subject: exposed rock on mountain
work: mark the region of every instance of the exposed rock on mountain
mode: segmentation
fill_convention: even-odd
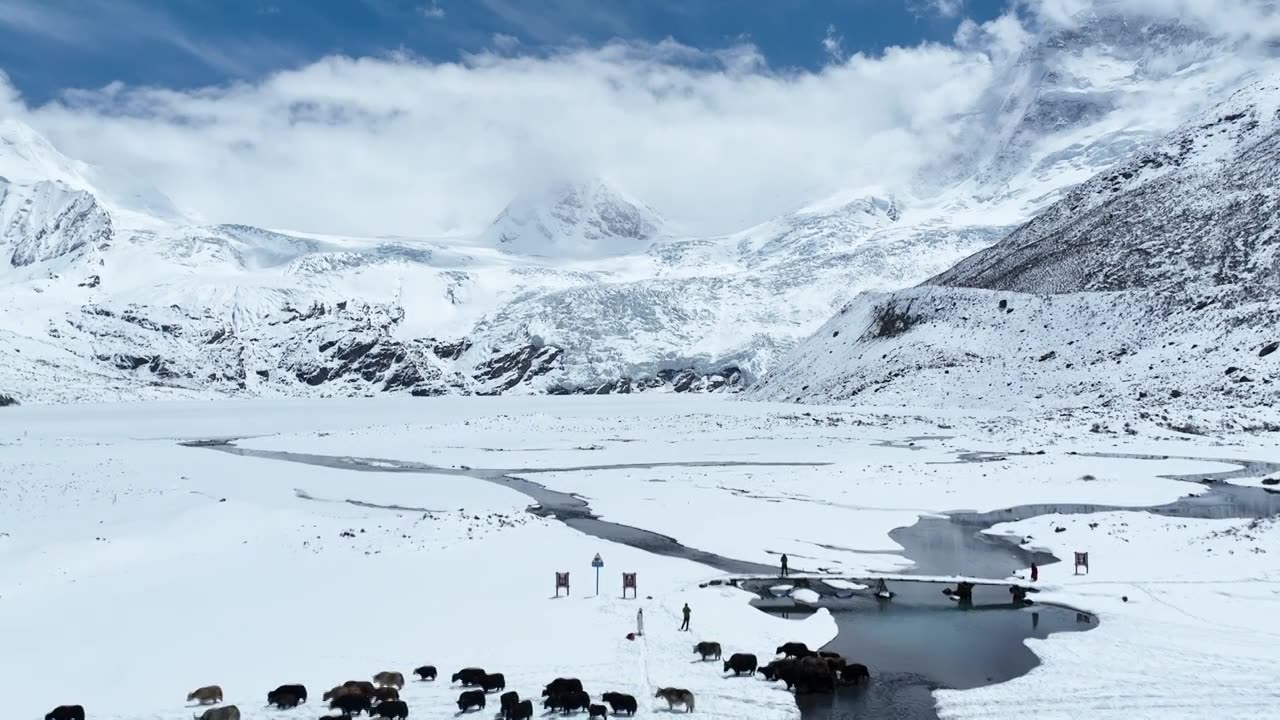
[[[1126,404],[1139,407],[1191,404],[1202,407],[1272,406],[1280,397],[1280,365],[1267,350],[1280,315],[1280,114],[1280,81],[1272,79],[1249,87],[1114,169],[1100,174],[989,249],[977,253],[916,289],[860,296],[786,358],[779,370],[753,391],[759,397],[795,400],[881,402],[1012,407],[1032,402],[1048,407]]]

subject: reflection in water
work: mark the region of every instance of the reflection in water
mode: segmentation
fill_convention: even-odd
[[[839,652],[851,661],[869,665],[874,680],[868,685],[841,688],[835,695],[801,695],[796,699],[806,720],[844,720],[854,718],[896,718],[900,720],[921,720],[937,718],[931,691],[940,688],[971,688],[1005,681],[1023,675],[1038,664],[1038,659],[1024,643],[1025,638],[1044,638],[1053,633],[1086,630],[1094,626],[1091,616],[1067,608],[1037,605],[1017,610],[1010,605],[984,605],[981,598],[969,610],[945,600],[948,605],[916,605],[895,600],[879,604],[874,611],[833,612],[840,634],[823,649]]]

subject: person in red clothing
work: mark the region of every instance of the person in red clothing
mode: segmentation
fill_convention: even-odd
[[[1030,570],[1031,581],[1034,582],[1038,581],[1038,577],[1039,573],[1037,564],[1033,562],[1031,565]]]

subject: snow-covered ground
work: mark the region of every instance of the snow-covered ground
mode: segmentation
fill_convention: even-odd
[[[905,568],[888,531],[926,513],[1043,502],[1088,502],[1138,506],[1166,502],[1204,487],[1157,477],[1232,469],[1218,462],[1097,458],[1067,453],[1111,451],[1199,457],[1280,458],[1280,440],[1273,436],[1182,437],[1154,426],[1114,439],[1054,419],[896,413],[668,397],[468,398],[173,403],[7,408],[0,412],[0,663],[10,688],[6,716],[33,718],[61,703],[84,703],[92,718],[187,718],[186,692],[218,682],[248,717],[318,717],[319,702],[286,713],[262,708],[267,690],[300,681],[315,695],[347,679],[435,663],[445,678],[406,691],[414,718],[453,717],[458,689],[446,677],[467,664],[505,673],[509,688],[534,697],[555,676],[578,676],[595,695],[613,688],[640,697],[642,713],[666,708],[651,697],[656,686],[685,686],[698,694],[698,715],[714,718],[798,718],[791,695],[761,680],[722,680],[719,665],[694,663],[692,642],[705,639],[762,656],[787,639],[822,645],[836,630],[825,611],[803,621],[776,619],[752,609],[741,591],[698,584],[720,574],[710,568],[600,540],[524,511],[530,500],[513,490],[472,477],[433,473],[356,472],[179,446],[180,439],[240,437],[243,447],[511,471],[557,490],[579,492],[604,519],[666,534],[693,548],[769,564],[787,552],[794,570],[828,566],[849,574]],[[1275,561],[1274,524],[1155,518],[1137,512],[1035,520],[992,530],[1023,535],[1065,557],[1075,548],[1093,552],[1093,575],[1076,580],[1065,563],[1041,569],[1048,596],[1100,614],[1100,628],[1033,644],[1046,663],[1028,676],[993,688],[937,694],[944,717],[976,717],[1022,710],[1029,692],[1041,717],[1190,717],[1190,710],[1160,698],[1213,700],[1217,717],[1253,717],[1277,692],[1260,678],[1278,676]],[[611,464],[742,462],[812,463],[788,466],[600,468]],[[622,571],[639,572],[640,599],[619,599]],[[553,600],[553,572],[572,571],[572,596]],[[998,455],[983,462],[955,462],[962,451],[1019,452],[1044,454]],[[589,560],[598,552],[605,560],[600,597],[595,597]],[[693,607],[693,633],[677,633],[680,606]],[[646,637],[628,642],[638,608],[644,610]],[[1124,695],[1140,670],[1154,677]]]

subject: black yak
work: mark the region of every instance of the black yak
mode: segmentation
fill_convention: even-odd
[[[425,665],[414,670],[414,672],[422,681],[431,680],[435,680],[437,677],[437,670],[435,666]]]
[[[637,710],[637,701],[632,695],[615,692],[607,692],[602,695],[601,699],[610,706],[615,715],[621,713],[625,712],[633,716]]]
[[[530,720],[533,716],[533,705],[531,700],[526,699],[520,702],[507,711],[506,716],[506,720]]]
[[[795,664],[794,660],[786,659],[788,660],[776,660],[771,662],[764,666],[758,668],[758,672],[767,680],[772,681],[782,679],[782,674],[785,668],[789,668]]]
[[[301,684],[286,684],[278,687],[275,691],[276,693],[289,694],[295,696],[301,702],[305,703],[308,697],[307,688]]]
[[[79,705],[63,705],[55,708],[45,716],[45,720],[84,720],[85,716],[83,707]]]
[[[583,691],[583,686],[580,680],[576,678],[556,678],[543,689],[542,697],[549,697],[571,691]]]
[[[372,708],[370,712],[371,717],[380,717],[389,720],[405,720],[409,713],[407,704],[403,701],[397,700],[391,701],[383,702]]]
[[[585,691],[577,690],[571,690],[554,697],[555,706],[562,710],[565,714],[580,710],[587,710],[591,704],[589,695]]]
[[[487,692],[505,690],[505,676],[501,673],[485,674],[480,680],[479,684],[483,691]]]
[[[589,718],[603,718],[607,717],[607,710],[604,705],[592,704],[588,707]]]
[[[330,702],[329,709],[334,710],[339,710],[345,715],[355,715],[363,712],[368,713],[372,705],[370,697],[360,693],[354,693],[335,697]]]
[[[757,659],[754,654],[744,653],[734,653],[724,664],[724,672],[732,670],[735,676],[743,674],[754,674],[757,668]]]
[[[858,663],[853,663],[845,666],[841,671],[841,679],[847,683],[858,683],[871,680],[869,670],[866,665]]]
[[[480,709],[484,709],[486,705],[486,697],[484,691],[480,690],[469,690],[461,693],[457,702],[460,712],[466,712],[473,708]]]
[[[291,693],[278,690],[268,692],[267,699],[267,704],[283,710],[297,707],[302,702],[299,697]]]
[[[367,696],[372,696],[375,688],[374,683],[367,681],[350,680],[344,683],[344,687],[357,689],[361,693]]]
[[[376,687],[371,699],[381,702],[388,702],[400,700],[399,690],[393,686]]]
[[[472,667],[470,668],[465,668],[453,674],[451,678],[451,682],[460,683],[464,686],[475,686],[480,685],[482,680],[487,673],[483,669]]]
[[[798,642],[790,642],[779,646],[776,650],[776,654],[781,654],[792,658],[809,656],[815,654],[808,649],[806,644]]]

